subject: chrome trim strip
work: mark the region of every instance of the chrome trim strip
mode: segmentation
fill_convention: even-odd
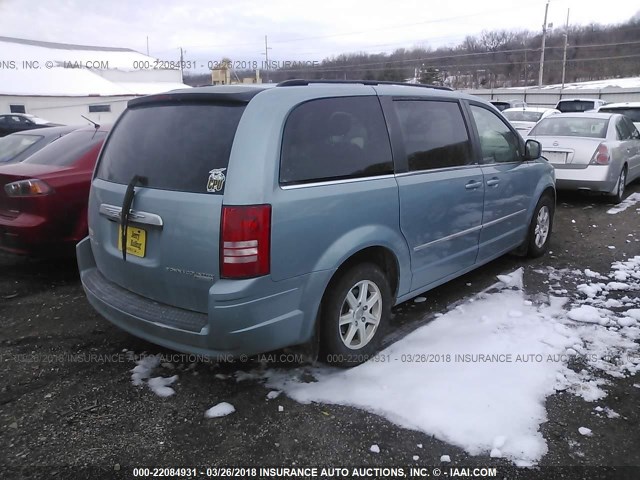
[[[414,247],[413,251],[419,251],[423,249],[438,243],[456,238],[481,229],[484,226],[478,225],[462,231],[453,234],[421,245]]]
[[[500,218],[483,224],[482,226],[483,228],[494,225],[498,223],[520,214],[526,212],[526,209],[522,209],[520,210]]]
[[[403,177],[419,175],[443,172],[462,170],[472,169],[472,168],[476,169],[482,166],[481,164],[474,164],[464,165],[460,165],[449,167],[445,167],[433,169],[422,170],[410,171],[397,174],[395,176],[399,178]]]
[[[487,227],[491,226],[527,211],[526,209],[522,209],[518,211],[505,216],[495,220],[476,226],[470,228],[436,240],[415,247],[412,249],[416,252],[433,245],[445,241],[450,240]]]
[[[285,190],[323,186],[334,185],[339,184],[360,182],[367,181],[385,179],[395,178],[395,174],[386,174],[375,176],[363,177],[335,180],[331,180],[307,183],[292,185],[280,185],[281,189]]]
[[[129,215],[130,220],[135,223],[146,224],[161,227],[163,226],[163,220],[159,215],[155,214],[131,209]],[[99,213],[111,221],[120,221],[122,209],[121,207],[107,204],[100,204]]]

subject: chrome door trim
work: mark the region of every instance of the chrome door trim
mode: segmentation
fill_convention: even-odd
[[[395,174],[383,174],[383,175],[360,177],[349,178],[345,179],[334,180],[318,181],[305,183],[286,185],[288,184],[282,185],[281,183],[280,188],[283,190],[288,190],[304,188],[309,188],[313,187],[335,185],[348,183],[352,183],[384,179],[395,178]]]
[[[129,213],[129,217],[132,222],[160,227],[163,227],[163,220],[159,215],[147,212],[139,211],[131,209]],[[106,204],[100,204],[99,213],[104,216],[110,221],[119,222],[121,218],[122,207]]]
[[[493,220],[482,225],[483,228],[486,227],[494,225],[508,219],[521,214],[522,213],[526,212],[526,209],[522,209],[520,210],[512,213],[498,219]]]
[[[438,243],[456,238],[481,229],[484,225],[479,225],[470,228],[439,239],[414,247],[413,251],[419,251],[423,249]]]
[[[413,250],[416,252],[424,249],[428,247],[441,242],[450,240],[487,227],[491,226],[520,214],[526,212],[526,209],[522,209],[518,211],[507,215],[498,219],[493,220],[489,222],[476,226],[470,228],[436,240],[414,247]]]

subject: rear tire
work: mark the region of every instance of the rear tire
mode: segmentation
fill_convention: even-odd
[[[613,195],[611,196],[611,200],[616,204],[621,203],[623,199],[626,185],[627,177],[627,167],[628,166],[624,165],[620,173],[620,175],[616,184]]]
[[[542,256],[546,253],[549,243],[551,237],[555,207],[553,198],[548,195],[543,195],[538,202],[534,210],[526,242],[526,255],[531,258],[537,258]]]
[[[387,329],[393,298],[388,280],[379,267],[372,263],[363,263],[354,266],[347,270],[336,280],[329,285],[322,302],[320,314],[320,358],[329,364],[341,367],[351,367],[365,362],[377,352]]]

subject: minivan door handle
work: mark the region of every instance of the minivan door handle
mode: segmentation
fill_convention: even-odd
[[[499,179],[494,177],[486,182],[486,185],[491,187],[498,186],[499,183]]]
[[[482,182],[478,181],[470,181],[465,185],[465,189],[469,190],[476,189],[482,186]]]

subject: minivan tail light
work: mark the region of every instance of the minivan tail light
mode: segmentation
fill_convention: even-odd
[[[270,274],[270,268],[271,205],[251,205],[249,206],[223,206],[222,210],[220,242],[220,270],[222,278],[234,279],[255,277]]]
[[[610,153],[607,146],[603,142],[597,148],[591,160],[590,164],[601,165],[608,165],[610,162]]]

